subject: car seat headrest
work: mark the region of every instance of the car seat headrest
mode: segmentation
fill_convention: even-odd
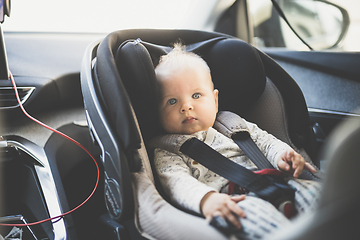
[[[247,43],[237,39],[226,39],[216,43],[207,53],[204,53],[204,57],[210,68],[213,81],[215,86],[219,91],[219,110],[226,110],[234,112],[241,115],[251,107],[264,91],[266,83],[266,77],[262,62],[256,50]]]
[[[157,121],[157,103],[156,99],[157,93],[156,84],[156,80],[152,58],[147,49],[137,40],[135,41],[125,41],[118,49],[115,57],[120,76],[128,94],[137,117],[142,134],[145,141],[149,138],[153,137],[156,132],[159,128]],[[165,54],[162,48],[153,48],[153,58],[159,55]]]
[[[254,48],[248,44],[240,40],[226,37],[216,37],[204,41],[188,44],[186,44],[186,39],[181,39],[185,42],[187,51],[191,51],[201,56],[209,65],[214,84],[220,93],[219,104],[219,110],[228,110],[241,114],[249,108],[261,95],[264,90],[266,82],[265,73],[259,56]],[[127,41],[120,45],[116,53],[116,61],[120,76],[123,83],[129,96],[135,112],[145,141],[153,137],[157,134],[161,133],[161,128],[159,124],[158,118],[156,78],[154,68],[158,63],[161,55],[165,54],[172,50],[171,43],[167,46],[145,42],[138,39],[137,40]]]

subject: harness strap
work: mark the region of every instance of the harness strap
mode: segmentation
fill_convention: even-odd
[[[259,169],[272,169],[273,167],[272,165],[267,159],[251,138],[249,133],[246,131],[242,131],[236,133],[231,136],[234,141],[240,148]]]
[[[294,199],[295,189],[288,185],[282,177],[269,175],[259,175],[236,163],[230,160],[198,139],[192,138],[184,143],[180,148],[180,151],[187,155],[209,169],[223,177],[254,193],[261,198],[268,201],[278,208],[285,201],[293,201]]]
[[[244,121],[241,117],[231,112],[223,111],[218,113],[217,121],[215,122],[214,127],[221,133],[230,138],[234,140],[234,141],[252,161],[259,169],[273,168],[273,167],[251,138]],[[312,173],[306,169],[304,169],[299,178],[318,181],[323,179],[323,174],[319,171]]]

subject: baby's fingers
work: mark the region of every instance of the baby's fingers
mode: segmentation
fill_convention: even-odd
[[[302,172],[303,170],[303,166],[296,166],[293,176],[293,177],[298,178]]]
[[[207,216],[206,220],[210,223],[213,219],[214,218],[219,217],[226,221],[231,225],[232,225],[238,229],[241,229],[242,227],[241,223],[240,222],[237,217],[229,212],[229,216],[228,214],[224,214],[223,212],[218,211],[216,212],[215,212],[212,218],[208,218]]]
[[[292,168],[295,170],[293,175],[295,178],[299,177],[302,172],[305,169],[303,168],[307,168],[307,164],[304,159],[301,155],[296,153],[293,158]],[[315,168],[314,170],[316,171]]]
[[[279,159],[277,166],[278,164],[279,169],[285,171],[285,172],[289,172],[291,170],[291,166],[287,163],[288,162],[281,159],[280,161]]]
[[[242,227],[241,222],[240,224],[239,216],[235,213],[229,209],[224,209],[222,213],[224,218],[228,220],[228,222],[229,222],[233,225],[238,229],[241,229]]]
[[[237,203],[244,200],[246,195],[244,194],[240,194],[242,195],[237,195],[231,196],[231,200],[232,200]]]
[[[240,217],[245,218],[246,216],[243,210],[234,202],[229,202],[228,205],[229,210],[233,213]],[[238,197],[245,198],[245,195],[242,195]]]
[[[313,173],[316,173],[317,171],[310,163],[306,162],[304,168],[305,166],[305,170],[306,169]]]

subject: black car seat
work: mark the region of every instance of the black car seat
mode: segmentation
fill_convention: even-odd
[[[149,159],[151,152],[147,152],[146,145],[147,141],[160,132],[157,117],[155,78],[154,69],[161,55],[171,50],[171,44],[180,40],[187,45],[189,51],[194,51],[205,59],[209,65],[215,86],[219,91],[219,110],[228,110],[236,113],[286,142],[299,151],[307,161],[311,162],[310,158],[313,154],[312,143],[314,138],[305,101],[300,89],[293,79],[267,55],[248,44],[236,38],[218,33],[186,30],[144,30],[123,30],[111,33],[99,43],[95,43],[89,47],[84,57],[81,75],[84,102],[89,128],[95,140],[101,147],[105,181],[105,197],[108,213],[117,224],[116,232],[126,228],[126,222],[135,220],[138,229],[143,235],[158,239],[222,239],[226,237],[208,225],[203,218],[183,212],[169,204],[158,192],[155,186]]]

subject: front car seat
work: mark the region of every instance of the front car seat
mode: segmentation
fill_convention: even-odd
[[[278,235],[274,236],[273,240],[299,240],[304,239],[308,240],[329,239],[360,239],[360,232],[358,228],[360,221],[360,208],[359,204],[360,200],[360,160],[359,162],[360,150],[359,146],[360,140],[360,122],[359,118],[351,117],[340,124],[332,133],[326,142],[322,150],[320,155],[322,159],[327,161],[327,167],[322,194],[317,210],[311,214],[300,217],[295,221],[293,226],[285,231]]]
[[[127,222],[135,222],[138,230],[147,238],[166,239],[226,239],[226,237],[212,227],[201,217],[186,213],[168,203],[157,190],[149,159],[152,155],[146,148],[147,141],[158,133],[155,79],[154,69],[160,56],[171,49],[171,44],[181,39],[188,47],[188,51],[194,51],[205,59],[209,64],[215,88],[219,89],[219,110],[228,110],[236,113],[248,120],[256,123],[261,127],[298,150],[307,161],[311,162],[310,157],[314,152],[310,144],[314,138],[305,101],[301,91],[292,78],[268,56],[246,43],[236,38],[218,33],[187,30],[123,30],[111,33],[99,43],[95,43],[88,48],[84,57],[81,74],[81,81],[86,115],[90,131],[96,142],[102,150],[102,161],[104,166],[105,188],[104,195],[108,214],[115,223],[114,227],[119,234],[126,234]]]

